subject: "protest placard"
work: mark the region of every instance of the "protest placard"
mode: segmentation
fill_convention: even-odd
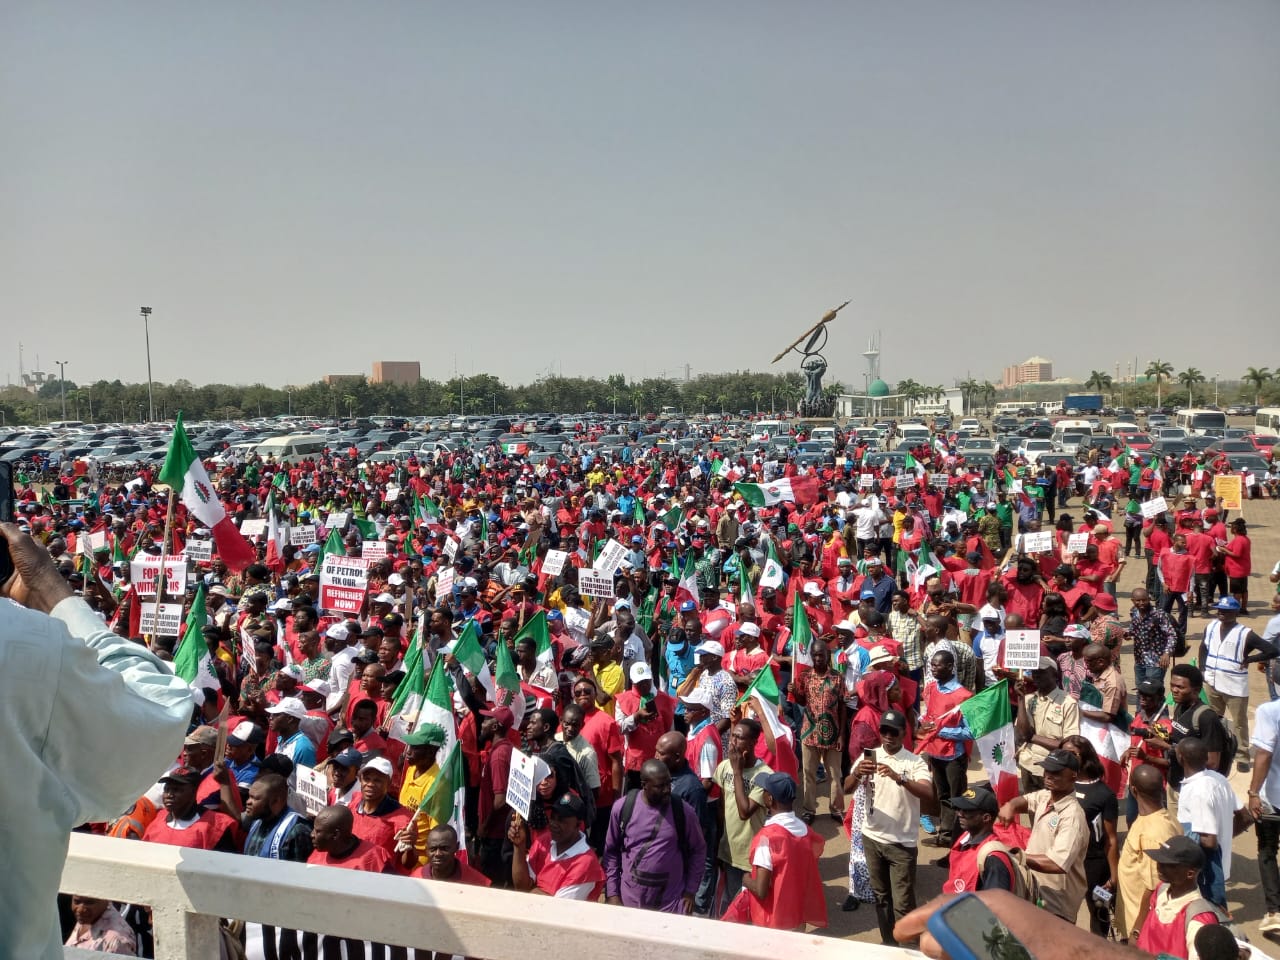
[[[859,487],[862,489],[869,489],[873,488],[875,480],[874,474],[866,473],[859,474]]]
[[[248,538],[252,538],[266,534],[267,524],[267,519],[247,519],[242,521],[240,529],[241,533]]]
[[[617,569],[626,552],[626,548],[617,540],[610,538],[601,549],[593,566],[594,570],[598,573],[612,575]]]
[[[296,793],[303,803],[309,815],[314,816],[328,804],[328,788],[326,776],[314,768],[300,764],[295,767],[296,779]]]
[[[930,487],[937,489],[948,489],[950,478],[948,474],[942,473],[935,473],[930,475],[929,480]]]
[[[302,524],[289,527],[289,543],[295,546],[304,547],[316,543],[317,539],[315,524]]]
[[[1151,498],[1140,505],[1141,515],[1145,518],[1153,518],[1162,513],[1167,512],[1167,505],[1164,496],[1157,496]]]
[[[160,556],[137,554],[130,563],[130,580],[140,598],[152,598],[156,597],[156,583],[160,566]],[[185,595],[186,585],[186,555],[165,558],[166,579],[165,596],[180,599]]]
[[[578,586],[580,595],[591,598],[612,598],[614,594],[613,578],[612,574],[601,574],[595,571],[583,568],[578,570]]]
[[[394,485],[389,485],[386,489],[383,499],[383,502],[388,504],[395,503],[398,499],[401,492],[401,487]]]
[[[329,514],[325,522],[326,530],[343,530],[346,526],[349,519],[349,512],[345,511],[338,511]]]
[[[455,569],[451,567],[444,567],[439,570],[437,576],[436,594],[437,598],[447,596],[452,592],[456,577]]]
[[[1084,555],[1087,549],[1089,538],[1089,534],[1085,533],[1069,534],[1067,547],[1068,552],[1080,555]]]
[[[1040,655],[1040,630],[1008,630],[1005,636],[1002,666],[1009,670],[1033,670],[1038,668]]]
[[[565,564],[568,558],[568,552],[549,548],[543,558],[542,573],[548,576],[559,576],[563,570]]]
[[[376,561],[385,558],[388,550],[386,541],[376,540],[367,540],[362,542],[361,549],[361,554],[364,559],[372,561]]]
[[[95,553],[95,552],[108,549],[107,538],[107,532],[104,530],[100,531],[81,534],[80,540],[81,546],[81,552]]]
[[[328,555],[324,559],[320,574],[320,605],[323,610],[347,614],[358,614],[362,606],[367,588],[367,561],[363,558]]]
[[[1240,475],[1235,475],[1220,475],[1214,477],[1214,494],[1218,502],[1219,510],[1242,510],[1242,479]]]
[[[917,478],[914,473],[903,473],[896,477],[895,485],[897,490],[904,490],[909,489],[915,486]]]
[[[447,537],[443,550],[443,554],[451,562],[456,555],[458,547],[458,541],[451,537]]]
[[[1044,532],[1022,534],[1022,550],[1026,553],[1048,553],[1054,549],[1053,532],[1046,531]]]
[[[210,562],[212,555],[212,541],[207,539],[191,539],[186,542],[184,549],[187,557],[196,562]]]
[[[506,791],[507,804],[524,819],[528,819],[534,795],[538,784],[549,774],[550,769],[546,762],[537,757],[526,755],[522,751],[513,749]]]
[[[181,636],[183,623],[183,603],[160,603],[157,617],[157,606],[153,601],[141,604],[140,633],[169,637]]]

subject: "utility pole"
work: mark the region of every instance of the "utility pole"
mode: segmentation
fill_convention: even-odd
[[[60,382],[61,416],[63,421],[67,419],[66,402],[65,379],[65,367],[68,361],[53,361],[60,368]]]
[[[144,331],[146,350],[148,389],[149,422],[154,422],[155,416],[151,360],[149,345],[149,318],[153,309],[147,305],[140,308],[142,317],[144,321]]]

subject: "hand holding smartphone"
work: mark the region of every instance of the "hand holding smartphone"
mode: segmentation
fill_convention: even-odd
[[[965,893],[947,903],[929,918],[926,928],[951,960],[1033,960],[1031,952],[979,898],[971,893]]]

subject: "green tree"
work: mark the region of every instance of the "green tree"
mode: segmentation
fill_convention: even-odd
[[[1254,405],[1260,405],[1263,386],[1276,375],[1267,367],[1258,368],[1250,366],[1241,378],[1245,382],[1254,386]]]
[[[1188,407],[1195,407],[1194,387],[1198,384],[1206,382],[1206,377],[1198,368],[1190,367],[1177,375],[1178,382],[1188,389]]]
[[[1173,376],[1174,368],[1172,364],[1159,359],[1150,361],[1145,371],[1146,376],[1155,380],[1156,386],[1156,404],[1159,408],[1162,404],[1162,393],[1161,386],[1163,381],[1168,380]]]
[[[1103,371],[1096,370],[1092,370],[1084,385],[1087,388],[1096,390],[1100,393],[1109,389],[1113,383],[1113,379],[1111,375]]]

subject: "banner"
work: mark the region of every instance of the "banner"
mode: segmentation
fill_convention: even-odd
[[[320,573],[320,605],[323,610],[346,614],[358,614],[362,607],[367,589],[367,561],[363,558],[326,555]]]
[[[161,558],[156,556],[137,554],[130,563],[130,580],[140,598],[156,598],[156,582],[159,572]],[[185,554],[165,558],[166,581],[165,596],[177,599],[185,598],[187,576]]]
[[[157,622],[156,611],[157,606],[153,601],[141,604],[140,633],[177,638],[183,631],[183,603],[159,603],[159,616]]]
[[[1218,501],[1218,509],[1223,510],[1242,510],[1242,479],[1240,475],[1221,475],[1214,477],[1214,494]]]

